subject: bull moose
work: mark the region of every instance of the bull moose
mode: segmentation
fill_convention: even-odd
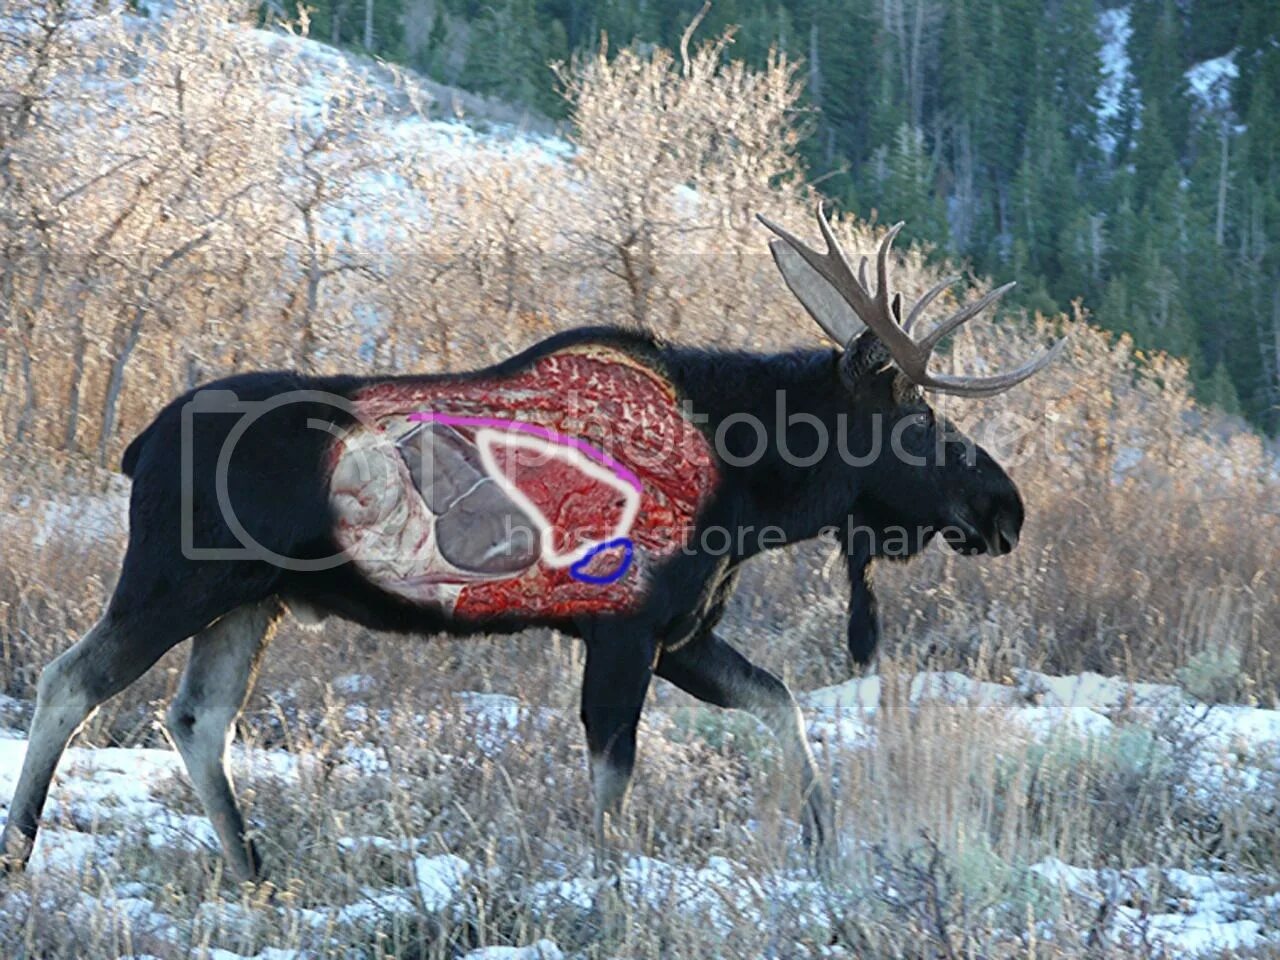
[[[122,469],[132,478],[128,546],[114,593],[96,626],[42,671],[28,749],[0,846],[10,868],[27,863],[56,764],[70,739],[101,702],[126,688],[173,646],[192,637],[191,657],[165,722],[236,876],[248,880],[262,871],[227,773],[226,748],[274,626],[286,610],[311,622],[332,614],[379,631],[492,635],[542,625],[582,638],[586,651],[581,710],[589,751],[596,839],[603,843],[605,817],[621,803],[634,767],[637,724],[653,674],[711,704],[750,711],[773,731],[802,792],[805,837],[820,847],[830,836],[829,810],[796,701],[784,682],[737,652],[718,627],[742,563],[757,553],[838,531],[851,582],[849,648],[859,662],[870,659],[878,633],[866,564],[886,551],[879,533],[894,528],[913,532],[897,542],[902,556],[916,553],[938,534],[956,551],[1000,555],[1015,548],[1025,514],[1018,488],[994,459],[931,409],[923,391],[985,398],[1018,384],[1050,362],[1063,343],[1015,371],[982,379],[931,373],[929,359],[941,339],[1001,297],[1008,285],[977,299],[918,337],[912,327],[948,284],[934,286],[906,314],[890,283],[890,249],[901,223],[886,232],[875,259],[876,289],[869,288],[866,256],[854,272],[819,206],[818,219],[827,250],[821,254],[768,220],[773,257],[791,291],[838,347],[774,354],[680,347],[640,333],[592,327],[560,333],[494,366],[467,373],[426,376],[306,376],[292,372],[247,373],[220,380],[172,401],[126,449]]]

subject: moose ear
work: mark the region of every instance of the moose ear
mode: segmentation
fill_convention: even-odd
[[[778,238],[769,243],[771,252],[787,286],[827,335],[842,347],[846,347],[866,328],[853,309],[834,287],[806,262],[790,245]]]

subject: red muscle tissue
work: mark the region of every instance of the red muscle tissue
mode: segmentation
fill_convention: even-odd
[[[333,447],[331,498],[336,513],[338,543],[366,577],[382,589],[467,619],[507,613],[550,617],[625,610],[642,598],[653,566],[685,545],[699,509],[714,488],[717,470],[707,438],[683,416],[674,389],[656,373],[617,349],[586,345],[548,354],[522,372],[500,379],[451,378],[389,381],[363,390],[355,399],[360,424]]]

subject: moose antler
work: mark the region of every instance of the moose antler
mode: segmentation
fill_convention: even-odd
[[[891,227],[882,240],[876,259],[877,285],[873,295],[867,284],[867,256],[861,258],[857,276],[838,245],[821,203],[816,214],[827,250],[820,254],[785,229],[759,214],[758,219],[784,242],[771,241],[771,249],[788,285],[828,333],[847,342],[858,332],[850,319],[831,309],[830,298],[821,296],[811,274],[804,275],[793,257],[797,255],[833,289],[863,324],[874,332],[902,372],[915,384],[935,391],[969,397],[990,397],[1009,389],[1050,364],[1066,343],[1062,339],[1041,356],[1010,372],[988,377],[956,376],[930,373],[927,365],[939,341],[992,304],[1016,285],[1012,282],[998,288],[939,322],[928,334],[917,339],[909,332],[931,302],[959,278],[948,278],[928,290],[901,321],[901,294],[891,293],[889,278],[889,254],[894,239],[904,224],[900,222]]]

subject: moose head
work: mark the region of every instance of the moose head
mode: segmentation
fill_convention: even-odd
[[[911,557],[939,532],[951,548],[966,554],[1004,555],[1017,546],[1024,518],[1023,500],[1014,482],[989,453],[932,409],[925,391],[975,398],[991,397],[1017,385],[1048,365],[1063,348],[1065,340],[1013,371],[983,378],[932,373],[929,361],[941,340],[997,301],[1016,284],[1008,283],[957,310],[923,333],[916,327],[930,304],[959,278],[947,278],[933,287],[905,312],[901,294],[893,291],[890,279],[890,252],[901,222],[887,230],[875,258],[876,286],[872,292],[868,280],[868,257],[862,256],[856,273],[843,253],[820,204],[817,218],[827,250],[822,254],[762,215],[759,220],[777,236],[769,245],[787,286],[827,335],[843,347],[838,362],[839,382],[849,401],[847,449],[874,467],[861,471],[857,499],[849,508],[849,526],[841,533],[853,588],[849,634],[850,651],[857,662],[866,662],[877,643],[875,605],[866,580],[866,566],[874,556]]]

